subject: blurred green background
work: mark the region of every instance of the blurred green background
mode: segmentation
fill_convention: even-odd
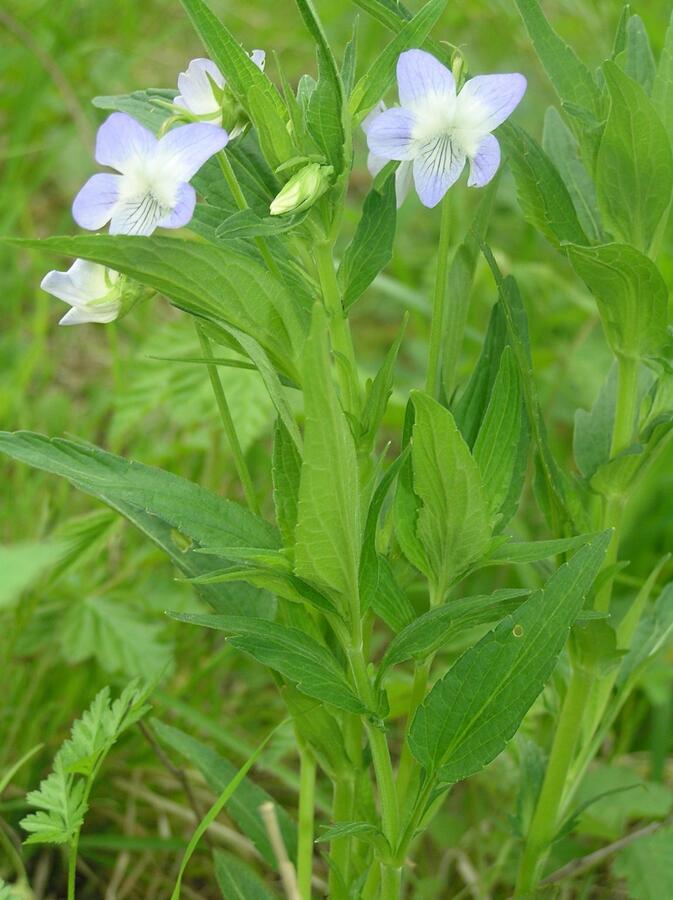
[[[0,460],[0,544],[26,543],[26,570],[33,571],[33,586],[18,604],[0,596],[0,682],[0,773],[38,742],[45,745],[18,774],[0,800],[4,833],[15,843],[24,789],[36,785],[72,721],[102,684],[169,669],[154,709],[241,760],[254,739],[282,717],[279,699],[263,673],[234,654],[217,638],[165,622],[162,609],[194,608],[195,601],[162,558],[116,518],[60,481]],[[240,496],[202,369],[163,362],[154,357],[196,354],[191,328],[166,304],[143,305],[113,327],[57,328],[66,307],[42,292],[38,284],[55,259],[2,244],[0,248],[0,428],[75,435],[147,463],[161,465],[233,497]],[[39,236],[75,231],[69,208],[77,189],[96,168],[91,154],[96,128],[103,117],[90,98],[148,87],[174,87],[178,72],[202,51],[177,0],[3,0],[0,9],[0,236]],[[503,178],[489,237],[500,263],[520,280],[530,318],[537,374],[554,445],[565,465],[571,468],[572,420],[577,406],[589,407],[610,364],[591,299],[564,262],[522,221],[510,177]],[[98,787],[81,847],[90,868],[90,897],[163,897],[176,855],[169,842],[185,823],[164,801],[180,803],[180,789],[149,746],[136,735],[114,754]],[[421,384],[439,217],[412,199],[401,210],[394,263],[355,311],[354,328],[362,360],[373,368],[388,347],[406,307],[413,313],[397,381],[401,391]],[[434,37],[463,47],[472,72],[523,71],[530,87],[517,117],[537,138],[553,94],[534,56],[512,0],[475,0],[450,5]],[[451,810],[437,822],[443,839],[430,852],[429,871],[456,864],[441,854],[454,838],[476,872],[489,871],[505,843],[516,787],[504,762],[466,787],[461,815]],[[219,2],[211,4],[246,47],[267,49],[267,73],[275,79],[274,50],[291,80],[315,69],[312,48],[291,0]],[[673,457],[670,452],[650,476],[631,511],[626,553],[633,577],[643,577],[673,541]],[[608,55],[621,6],[617,0],[546,0],[546,15],[592,67]],[[268,497],[271,409],[254,375],[225,369],[225,385],[263,497]],[[648,695],[638,698],[621,727],[624,753],[659,753],[658,776],[663,777],[669,720],[671,666],[665,663]],[[463,378],[477,355],[495,294],[488,273],[480,266],[462,367]],[[290,778],[277,780],[283,764],[292,769],[291,735],[283,732],[263,759],[271,790],[291,807],[295,800]],[[358,10],[345,0],[315,0],[339,56],[349,38]],[[60,854],[43,849],[26,855],[38,896],[48,896],[62,874]],[[633,9],[645,19],[657,55],[671,7],[668,0],[645,0]],[[363,71],[388,39],[386,32],[360,14],[359,71]],[[361,140],[346,230],[352,228],[369,182]],[[453,197],[456,243],[468,228],[476,197],[461,186]],[[195,865],[185,896],[212,897],[206,857]],[[530,497],[516,524],[522,536],[546,536]],[[436,876],[417,875],[416,897],[435,897]],[[661,266],[673,286],[673,245],[669,236]],[[167,844],[150,852],[141,842],[160,834]],[[50,555],[54,540],[68,551],[55,566]],[[0,876],[11,877],[16,861],[4,863],[0,845]],[[127,834],[129,847],[121,847],[104,834]]]

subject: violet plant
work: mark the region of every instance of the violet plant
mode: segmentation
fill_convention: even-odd
[[[310,0],[296,0],[318,54],[318,79],[305,75],[295,92],[279,71],[280,89],[271,81],[261,50],[249,54],[202,0],[181,0],[209,56],[190,63],[174,90],[148,90],[94,101],[111,113],[99,129],[94,159],[117,173],[93,174],[73,201],[73,218],[84,229],[109,232],[22,243],[75,259],[67,272],[51,271],[41,286],[71,307],[61,324],[108,323],[160,295],[194,321],[203,353],[197,361],[211,382],[247,506],[165,471],[127,460],[90,444],[20,432],[0,435],[3,453],[57,475],[116,509],[165,552],[204,603],[201,613],[173,615],[188,627],[222,630],[233,646],[268,668],[288,708],[300,761],[297,825],[279,813],[287,858],[280,866],[285,895],[308,900],[316,874],[326,875],[330,898],[399,898],[405,893],[405,868],[453,785],[478,773],[502,752],[512,753],[521,765],[517,898],[536,894],[552,844],[573,820],[578,786],[642,673],[673,632],[670,589],[651,599],[661,566],[616,609],[613,600],[624,508],[671,434],[673,401],[666,285],[656,261],[673,194],[673,31],[658,65],[627,7],[609,60],[593,75],[553,31],[536,0],[515,1],[561,105],[545,119],[542,145],[509,118],[525,99],[526,79],[521,73],[470,76],[463,53],[430,39],[447,0],[430,0],[413,16],[388,0],[355,0],[360,7],[394,32],[391,41],[358,80],[355,37],[339,66]],[[566,258],[593,295],[615,363],[591,412],[577,411],[574,438],[576,471],[563,471],[548,443],[532,365],[526,314],[515,278],[502,274],[488,242],[489,217],[505,158],[514,176],[523,215]],[[351,337],[349,311],[390,261],[396,235],[396,211],[412,187],[440,226],[425,383],[408,394],[404,427],[396,434],[385,420],[406,322],[374,376],[366,380]],[[277,416],[272,454],[273,498],[258,496],[217,370],[227,364],[254,369],[265,386]],[[69,897],[75,897],[77,848],[91,782],[102,757],[86,768],[86,792],[62,751],[48,780],[27,799],[38,811],[23,820],[31,841],[66,843],[70,849]],[[482,253],[490,266],[497,295],[480,358],[466,384],[457,378],[475,267]],[[357,141],[367,144],[372,181],[352,242],[341,249],[342,220]],[[498,587],[489,594],[465,595],[466,579],[484,568],[544,563],[531,589]],[[541,734],[535,772],[512,739],[543,690],[554,720],[548,740]],[[529,470],[547,530],[535,540],[517,540],[512,524]],[[239,896],[276,896],[240,864],[218,859],[218,878]],[[173,897],[201,835],[249,774],[261,748],[228,783],[185,851]],[[178,729],[155,723],[159,740],[201,768],[203,746]],[[461,230],[451,222],[451,191],[481,190],[477,216]],[[103,747],[144,712],[146,696],[132,688],[133,714],[118,710]],[[331,784],[331,821],[315,828],[315,779]],[[391,688],[406,682],[402,717],[391,717]],[[81,720],[110,719],[107,695]]]

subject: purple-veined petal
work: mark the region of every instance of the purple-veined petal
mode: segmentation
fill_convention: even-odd
[[[110,223],[110,234],[140,235],[145,236],[151,235],[162,220],[170,213],[171,207],[161,203],[153,193],[149,191],[122,199],[116,205]]]
[[[497,171],[500,164],[501,154],[499,142],[493,135],[487,135],[481,142],[475,155],[470,161],[470,173],[468,181],[468,186],[482,187],[491,181]]]
[[[402,206],[411,188],[413,181],[413,163],[409,161],[401,162],[395,174],[396,182],[396,196],[398,209]]]
[[[221,105],[213,93],[212,82],[222,89],[226,81],[216,64],[209,59],[201,58],[190,61],[186,71],[179,74],[177,83],[180,94],[174,101],[177,105],[184,107],[195,115],[210,115],[220,113]]]
[[[228,141],[227,132],[212,123],[192,123],[175,128],[162,137],[159,142],[155,159],[156,170],[158,179],[172,181],[177,184],[189,181],[210,157],[224,148]]]
[[[401,105],[413,109],[416,105],[421,104],[428,98],[435,98],[448,102],[452,102],[456,94],[454,77],[451,71],[436,59],[433,55],[422,50],[412,49],[401,54],[398,60],[397,69],[397,76],[399,95]]]
[[[127,113],[115,112],[110,115],[97,131],[95,158],[99,164],[112,167],[122,173],[126,173],[135,169],[151,156],[157,144],[157,138]]]
[[[80,227],[90,230],[97,230],[105,225],[111,218],[114,208],[118,201],[120,189],[123,178],[119,175],[100,173],[92,176],[83,186],[75,198],[72,208],[73,218]]]
[[[413,170],[415,186],[422,203],[428,208],[432,208],[440,202],[448,190],[457,180],[464,169],[466,158],[462,151],[445,135],[427,141],[422,147],[414,161]]]
[[[196,202],[196,192],[190,183],[182,183],[178,189],[176,201],[174,206],[168,214],[158,222],[158,226],[164,228],[175,229],[183,227],[188,224],[193,215]]]
[[[370,151],[375,155],[387,160],[408,160],[413,158],[417,151],[417,143],[413,137],[413,131],[416,120],[414,115],[411,111],[400,108],[393,108],[383,112],[371,123],[367,134],[367,138]]]
[[[522,99],[527,86],[526,78],[518,73],[477,76],[468,80],[458,96],[456,116],[459,118],[467,116],[474,126],[485,134],[490,132],[507,119]]]

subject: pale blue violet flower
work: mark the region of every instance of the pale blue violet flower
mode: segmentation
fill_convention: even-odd
[[[190,62],[186,71],[179,74],[177,82],[179,93],[174,100],[174,104],[186,110],[194,116],[221,125],[223,117],[223,97],[226,85],[226,80],[217,65],[209,59],[197,58]],[[265,66],[265,53],[261,50],[254,50],[249,56],[262,72]],[[229,138],[233,138],[237,135],[232,131]]]
[[[421,50],[411,50],[400,55],[396,72],[401,106],[381,112],[369,126],[367,135],[370,152],[383,159],[412,162],[415,187],[423,204],[428,207],[435,207],[460,176],[467,162],[471,168],[467,185],[482,187],[494,177],[500,162],[500,145],[491,132],[510,115],[522,98],[527,84],[525,77],[519,73],[477,76],[468,80],[457,95],[453,73],[429,53]]]
[[[398,210],[406,198],[411,187],[413,176],[413,161],[402,161],[395,172],[395,181],[397,204]],[[389,161],[387,158],[378,156],[370,151],[367,162],[368,169],[372,177],[376,177]],[[385,103],[381,100],[371,111],[363,121],[361,127],[367,136],[371,126],[386,109]]]
[[[73,325],[87,323],[109,323],[118,318],[122,307],[121,277],[119,273],[101,265],[78,258],[67,272],[49,271],[40,284],[42,289],[59,299],[69,304],[71,308],[59,321],[59,325]]]
[[[173,229],[183,227],[191,220],[196,202],[196,194],[189,181],[210,157],[225,147],[228,141],[228,134],[216,125],[208,123],[194,123],[175,128],[159,139],[127,114],[115,112],[98,129],[95,156],[98,163],[116,169],[119,174],[95,174],[84,184],[73,204],[73,217],[80,226],[89,230],[98,230],[110,221],[110,234],[151,235],[157,227]]]

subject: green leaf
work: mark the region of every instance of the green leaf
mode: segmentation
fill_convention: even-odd
[[[594,534],[585,534],[572,537],[542,541],[522,542],[507,542],[493,551],[486,560],[486,565],[505,563],[515,563],[520,564],[537,562],[573,550],[580,548],[595,538]]]
[[[351,763],[345,746],[342,725],[323,704],[303,694],[290,684],[283,684],[280,690],[301,739],[309,743],[321,766],[330,777],[349,774],[351,770]]]
[[[557,248],[563,241],[586,245],[587,239],[579,220],[571,195],[561,175],[540,145],[527,132],[510,122],[506,122],[499,131],[503,145],[507,152],[516,183],[518,197],[524,216],[533,225]]]
[[[421,46],[423,42],[446,8],[447,0],[429,0],[413,18],[401,26],[395,38],[383,49],[367,72],[354,87],[350,100],[350,110],[356,121],[360,122],[374,105],[385,96],[394,80],[397,63],[400,55],[403,51]]]
[[[250,117],[255,127],[260,146],[267,161],[278,173],[278,167],[296,155],[296,149],[287,127],[288,121],[288,115],[285,109],[279,114],[277,108],[279,98],[274,88],[272,94],[268,90],[268,82],[262,87],[258,84],[251,86],[247,92],[247,105]]]
[[[282,372],[298,382],[297,361],[300,357],[308,325],[305,311],[293,298],[287,288],[252,258],[231,249],[193,241],[159,236],[146,237],[97,235],[82,235],[74,237],[58,237],[37,241],[22,241],[23,246],[84,258],[107,265],[166,295],[178,307],[194,315],[236,327],[259,342]]]
[[[350,308],[362,295],[369,286],[391,260],[396,228],[396,198],[395,179],[390,176],[383,186],[380,192],[372,188],[364,202],[362,215],[352,241],[346,249],[338,271],[338,275],[343,291],[343,302],[345,309]]]
[[[290,231],[298,227],[306,216],[260,217],[253,209],[247,208],[236,212],[226,218],[216,229],[217,237],[221,240],[227,240],[231,241],[250,238],[276,236]]]
[[[366,12],[375,20],[397,34],[402,30],[413,17],[412,13],[398,0],[353,0],[354,4]],[[427,36],[422,42],[418,42],[418,46],[430,52],[447,66],[451,66],[452,56],[452,51],[446,44],[436,42]]]
[[[524,481],[528,447],[528,433],[524,410],[520,374],[511,348],[506,347],[503,353],[488,407],[485,412],[472,453],[480,471],[492,513],[496,514],[501,512],[509,496],[514,494],[514,509],[507,509],[507,514],[510,518],[515,510]]]
[[[54,771],[41,782],[38,790],[30,792],[27,796],[27,803],[38,811],[30,814],[21,820],[20,826],[30,834],[25,843],[29,844],[38,843],[71,844],[82,825],[88,807],[84,799],[85,782],[81,780],[75,781],[73,776],[65,772],[63,762],[57,757],[54,763]]]
[[[426,553],[429,567],[425,574],[434,581],[441,595],[456,577],[484,555],[490,542],[492,518],[479,469],[456,425],[450,412],[427,395],[415,390],[411,395],[415,410],[415,420],[413,429],[412,458],[414,491],[423,503],[418,515],[417,533]]]
[[[121,672],[130,677],[141,676],[149,679],[173,671],[174,657],[172,646],[159,638],[163,628],[159,624],[148,622],[120,598],[92,597],[86,596],[68,607],[64,615],[58,636],[63,656],[68,663],[78,663],[93,657],[107,673]]]
[[[406,311],[398,333],[388,351],[383,364],[373,380],[367,384],[367,392],[362,417],[362,433],[360,439],[360,445],[371,452],[374,448],[393,388],[394,368],[408,322],[409,316]]]
[[[491,624],[514,610],[522,604],[521,598],[531,592],[525,589],[501,589],[490,595],[479,595],[451,601],[441,606],[432,609],[417,618],[396,635],[388,647],[379,668],[379,679],[389,667],[413,658],[418,661],[423,661],[439,650],[456,635],[467,629],[475,626]]]
[[[308,99],[306,118],[308,129],[339,177],[348,162],[345,150],[346,131],[344,127],[344,89],[336,62],[313,4],[312,0],[296,0],[297,5],[307,27],[317,46],[319,73],[318,83]]]
[[[609,461],[617,392],[617,366],[613,365],[591,410],[576,409],[573,437],[573,449],[575,460],[580,471],[585,478],[590,479],[599,467]]]
[[[262,819],[259,813],[259,807],[268,802],[273,803],[287,850],[292,854],[296,843],[296,826],[282,807],[264,790],[252,782],[249,778],[244,778],[226,804],[227,813],[240,829],[253,843],[265,861],[275,869],[277,861]],[[161,742],[182,756],[192,766],[199,770],[214,793],[220,794],[233,779],[239,768],[206,745],[181,730],[156,719],[151,719],[152,728]]]
[[[633,245],[645,253],[649,250],[669,209],[673,187],[673,157],[666,132],[652,102],[641,87],[624,73],[616,64],[608,61],[602,66],[611,100],[610,111],[598,152],[596,181],[599,204],[606,227],[617,239]]]
[[[21,594],[35,583],[62,559],[68,549],[66,543],[48,542],[33,542],[8,545],[0,545],[0,571],[3,575],[0,579],[0,609],[11,607],[19,601]]]
[[[637,627],[627,654],[624,658],[617,677],[618,692],[626,694],[632,689],[636,680],[654,656],[667,645],[673,635],[673,584],[667,584],[655,603],[647,610]]]
[[[378,827],[368,822],[341,822],[320,832],[316,840],[317,843],[330,842],[339,838],[353,836],[368,843],[374,842],[383,835]]]
[[[546,18],[538,0],[515,0],[539,59],[545,69],[550,80],[562,102],[574,104],[593,113],[597,118],[601,118],[601,97],[597,86],[589,70],[579,59],[574,52],[559,36],[550,25]]]
[[[280,417],[276,424],[274,439],[272,461],[273,495],[277,522],[285,547],[293,548],[295,539],[295,532],[298,516],[298,502],[302,460],[296,445]]]
[[[656,74],[652,92],[652,100],[669,137],[669,141],[673,143],[673,11],[666,32],[664,46],[662,50]]]
[[[633,247],[623,244],[607,244],[591,248],[572,246],[567,248],[571,263],[593,294],[597,303],[607,340],[614,352],[627,357],[642,358],[657,356],[667,340],[666,332],[668,296],[667,286],[657,268],[651,260]]]
[[[429,571],[429,564],[425,550],[417,534],[418,526],[418,514],[421,503],[419,498],[414,491],[412,460],[409,455],[400,469],[394,501],[394,522],[397,539],[404,554],[411,563],[418,569],[423,572]],[[402,445],[405,450],[411,445],[415,413],[414,404],[410,398],[406,408],[402,439]]]
[[[17,460],[65,478],[77,488],[98,498],[130,521],[168,554],[178,568],[190,578],[213,570],[215,562],[194,552],[194,545],[221,544],[276,548],[279,541],[274,528],[242,507],[171,473],[124,459],[92,446],[59,439],[52,439],[27,432],[0,432],[0,451]],[[204,590],[204,596],[216,609],[241,610],[249,609],[256,615],[269,615],[270,597],[236,585],[232,588]]]
[[[558,172],[570,195],[582,230],[593,244],[604,240],[595,185],[580,157],[578,142],[555,107],[549,107],[544,115],[543,148]]]
[[[472,448],[477,438],[478,432],[490,400],[498,373],[503,352],[508,342],[507,326],[502,301],[498,301],[492,308],[488,326],[479,359],[471,374],[469,381],[452,410],[457,424],[468,446]]]
[[[584,600],[602,564],[612,533],[606,532],[578,551],[571,561],[558,569],[543,588],[531,596],[514,614],[509,616],[475,646],[466,652],[434,687],[414,718],[409,736],[410,749],[421,765],[447,783],[456,782],[480,770],[499,754],[517,730],[523,718],[550,676],[565,642],[571,625],[583,606]]]
[[[358,469],[354,441],[346,418],[340,405],[332,375],[325,314],[322,308],[316,304],[304,361],[305,443],[300,483],[295,553],[295,571],[300,578],[333,591],[346,599],[357,595],[361,532]]]
[[[271,892],[256,872],[248,865],[237,857],[220,850],[214,850],[215,873],[218,885],[225,900],[272,900],[276,895]]]
[[[626,43],[623,58],[617,57],[616,62],[622,66],[626,74],[639,84],[647,94],[651,95],[656,74],[656,65],[645,26],[639,15],[631,15],[626,24]]]
[[[367,711],[347,682],[342,670],[327,648],[302,631],[265,620],[231,616],[170,613],[171,617],[179,621],[227,632],[232,635],[229,639],[231,644],[271,668],[279,672],[296,686],[301,692],[351,712],[362,713]]]

